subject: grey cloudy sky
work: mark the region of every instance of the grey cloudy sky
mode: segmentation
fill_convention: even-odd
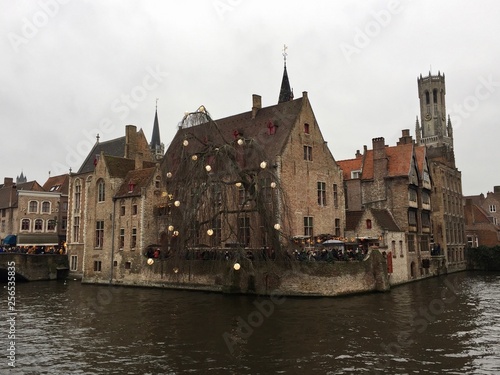
[[[125,124],[135,124],[151,137],[156,97],[162,141],[168,146],[184,113],[204,105],[215,119],[251,110],[251,94],[261,94],[264,107],[277,103],[283,68],[282,47],[288,45],[287,69],[296,99],[306,90],[323,134],[336,160],[353,158],[356,150],[371,145],[372,138],[383,137],[393,146],[405,128],[415,137],[415,119],[419,112],[417,76],[440,71],[446,74],[446,104],[454,126],[456,163],[463,176],[464,195],[485,193],[500,183],[498,144],[500,137],[500,50],[498,46],[500,1],[396,1],[270,1],[258,0],[138,1],[0,0],[0,50],[1,54],[0,117],[2,138],[0,175],[15,177],[21,172],[43,184],[48,176],[77,170],[99,133],[102,141],[123,136]]]

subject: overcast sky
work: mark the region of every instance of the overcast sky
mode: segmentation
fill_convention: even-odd
[[[277,104],[283,69],[282,45],[288,45],[287,69],[296,99],[307,91],[319,125],[335,159],[350,159],[375,137],[384,137],[388,145],[394,146],[403,129],[409,129],[415,138],[415,119],[419,112],[417,76],[444,72],[446,76],[446,105],[454,126],[456,164],[462,175],[464,195],[484,194],[500,183],[500,161],[498,148],[500,137],[500,50],[498,42],[500,5],[499,1],[300,1],[228,0],[162,1],[0,0],[0,71],[1,175],[14,178],[23,171],[28,178],[43,184],[49,176],[78,170],[98,134],[103,141],[123,136],[125,124],[135,124],[151,139],[156,97],[162,142],[169,144],[184,113],[204,105],[215,119],[251,110],[251,94],[261,94],[264,107]]]

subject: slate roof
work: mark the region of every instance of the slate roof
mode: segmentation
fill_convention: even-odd
[[[401,231],[400,229],[394,220],[394,219],[389,211],[385,209],[371,209],[372,214],[377,223],[378,223],[379,227],[386,229],[390,231],[397,232]]]
[[[150,147],[154,150],[156,147],[161,145],[161,140],[160,136],[159,123],[158,118],[157,111],[155,111],[155,115],[153,127],[152,136],[151,138]]]
[[[261,156],[268,160],[273,160],[278,155],[282,154],[293,126],[296,122],[302,108],[304,97],[259,109],[254,119],[251,111],[189,127],[179,128],[166,153],[165,161],[170,169],[180,164],[180,160],[188,155],[200,152],[205,149],[207,145],[213,145],[222,146],[236,142],[238,138],[244,138],[250,146],[255,146],[252,152],[248,146],[244,148],[250,153],[244,155],[248,166],[253,163],[260,163],[262,159],[255,159]],[[185,147],[181,144],[186,138],[190,144]],[[274,134],[270,134],[270,127],[274,127]],[[251,160],[253,156],[255,160]]]
[[[369,209],[371,212],[373,218],[377,223],[380,228],[386,229],[390,231],[397,232],[401,231],[394,219],[388,210],[384,209]],[[364,211],[346,211],[346,231],[354,231],[358,226],[360,221],[364,215]]]
[[[126,175],[122,184],[115,195],[116,198],[128,197],[133,196],[140,196],[142,188],[147,186],[151,181],[157,168],[153,167],[135,170],[130,170]],[[133,184],[133,188],[134,189],[130,190],[130,186],[131,182]]]
[[[119,157],[123,157],[125,153],[126,136],[125,136],[108,141],[97,142],[89,153],[87,157],[82,165],[78,171],[78,173],[86,173],[94,171],[96,155],[100,155],[102,151],[106,155],[114,156]]]
[[[346,226],[345,230],[348,231],[352,231],[356,230],[356,228],[364,213],[364,211],[346,211]]]
[[[122,157],[118,157],[109,155],[103,155],[103,157],[107,167],[109,176],[113,178],[125,178],[125,177],[129,171],[135,169],[135,160],[131,159],[127,159]]]
[[[291,88],[290,85],[287,72],[286,66],[285,64],[283,75],[281,87],[279,97],[278,103],[289,101],[293,99],[293,93]]]

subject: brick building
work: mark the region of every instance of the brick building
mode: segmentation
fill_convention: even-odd
[[[28,182],[22,173],[19,179],[17,178],[15,184],[12,178],[4,178],[4,184],[0,186],[0,206],[1,218],[0,235],[5,244],[18,246],[25,249],[37,247],[39,252],[44,252],[49,249],[58,250],[64,246],[66,237],[67,199],[68,175],[50,177],[43,186],[34,181]]]
[[[123,256],[113,256],[118,253],[120,241],[126,238],[129,250],[133,240],[139,245],[149,238],[142,232],[142,227],[138,221],[145,209],[143,194],[151,194],[150,187],[156,165],[153,159],[153,154],[142,130],[138,131],[135,125],[126,125],[125,136],[101,143],[98,136],[96,143],[78,171],[70,174],[69,193],[69,213],[67,239],[67,247],[70,264],[70,272],[98,280],[110,280],[114,269],[125,268],[126,261],[132,264],[132,260]],[[128,221],[125,225],[121,214],[124,206]],[[128,189],[128,185],[133,188],[124,196],[121,192]],[[113,266],[115,260],[120,263]],[[122,229],[127,231],[122,234]]]
[[[355,244],[360,248],[374,246],[378,248],[387,259],[388,266],[389,282],[394,285],[406,282],[411,278],[411,263],[407,261],[409,256],[406,241],[406,237],[405,232],[400,229],[394,220],[391,213],[386,209],[376,209],[373,208],[359,211],[346,211],[346,226],[345,235],[348,242]]]
[[[421,126],[417,116],[416,127],[416,135],[417,145],[425,145],[430,168],[430,172],[433,182],[432,205],[433,209],[432,226],[433,240],[440,248],[446,259],[448,270],[460,270],[465,268],[464,250],[466,245],[464,210],[462,200],[461,172],[456,168],[453,143],[453,130],[450,118],[446,116],[446,108],[445,97],[446,93],[444,73],[439,75],[420,76],[417,80],[420,105],[420,112]]]
[[[355,159],[346,160],[338,162],[343,171],[345,184],[344,185],[347,204],[346,209],[348,213],[375,209],[388,211],[395,222],[396,226],[392,226],[392,232],[396,232],[396,227],[403,233],[404,240],[401,244],[402,248],[397,252],[404,255],[408,278],[415,278],[429,275],[431,251],[431,201],[432,183],[429,173],[425,146],[416,146],[408,130],[404,130],[396,146],[388,147],[382,137],[373,139],[371,151],[365,145],[363,155],[358,151]],[[374,233],[374,237],[382,237],[383,228],[376,228],[381,234]],[[405,277],[405,273],[401,271],[400,277]],[[399,244],[400,239],[393,239]],[[388,246],[387,240],[383,246]]]
[[[465,204],[464,208],[465,214],[465,229],[468,243],[468,247],[474,248],[480,246],[494,247],[500,245],[500,186],[495,186],[493,192],[488,192],[486,196],[482,194],[475,196],[468,196],[464,197]]]
[[[173,202],[177,201],[183,208],[184,215],[175,214],[180,210],[173,207],[170,216],[165,216],[165,226],[177,230],[176,241],[192,247],[200,245],[220,248],[235,247],[241,249],[281,249],[292,237],[300,237],[311,245],[320,235],[343,236],[345,219],[342,174],[323,137],[306,92],[299,99],[293,99],[285,66],[278,104],[263,108],[261,96],[252,95],[252,110],[213,121],[204,107],[186,116],[168,149],[161,168],[167,178],[167,190]]]

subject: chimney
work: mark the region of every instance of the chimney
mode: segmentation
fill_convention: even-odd
[[[361,155],[359,148],[356,152],[355,157],[358,158],[362,157],[362,153]]]
[[[385,157],[385,141],[384,137],[379,137],[377,138],[373,138],[372,141],[372,145],[374,153],[374,155],[378,153],[380,153],[380,151],[375,151],[378,150],[382,150],[382,152],[384,155]]]
[[[4,177],[4,186],[9,186],[13,185],[13,178],[9,177]]]
[[[135,170],[142,169],[143,167],[143,154],[141,153],[136,153],[135,156]]]
[[[385,148],[386,146],[384,137],[372,138],[373,152],[373,167],[374,179],[385,178],[383,177],[387,176],[388,161]]]
[[[252,110],[252,119],[256,119],[255,118],[257,114],[258,110],[262,108],[261,97],[260,95],[254,94],[252,96],[252,103],[253,101]]]
[[[409,144],[413,143],[413,139],[410,133],[409,129],[405,129],[403,130],[402,131],[402,137],[400,137],[398,143],[397,141],[397,145],[408,144]]]
[[[135,158],[135,154],[137,151],[137,129],[135,125],[126,125],[126,132],[125,149],[125,153],[124,157],[127,158],[133,159]]]
[[[494,193],[500,193],[500,186],[494,186]]]

